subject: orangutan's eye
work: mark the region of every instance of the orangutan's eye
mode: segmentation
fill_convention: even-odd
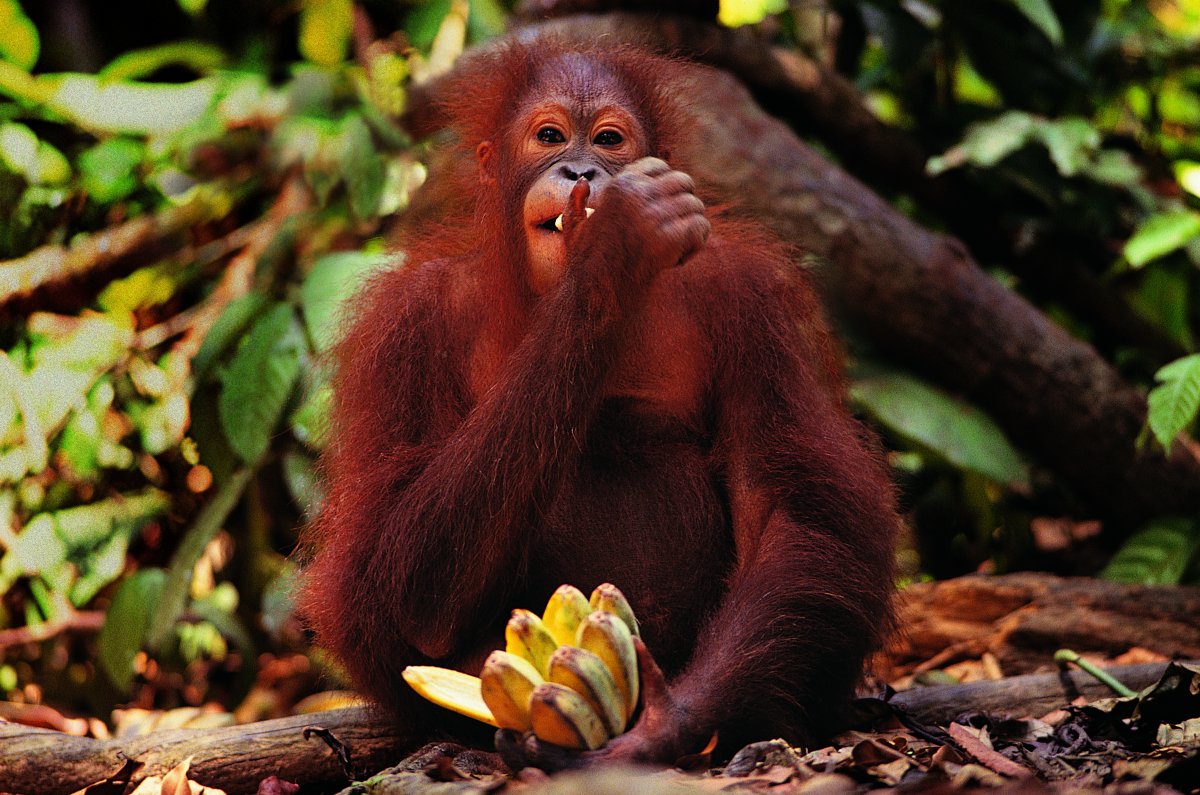
[[[598,146],[609,147],[616,146],[623,142],[623,138],[620,133],[615,130],[607,129],[598,133],[594,138],[593,143]]]
[[[556,128],[547,126],[539,129],[536,135],[537,139],[543,143],[552,144],[565,143],[565,138],[562,132]]]

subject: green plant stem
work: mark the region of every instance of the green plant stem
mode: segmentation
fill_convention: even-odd
[[[209,543],[219,530],[240,499],[258,468],[257,464],[235,470],[213,498],[199,513],[176,550],[167,569],[164,589],[159,603],[152,616],[145,644],[155,652],[162,652],[165,640],[172,635],[172,629],[185,608],[195,566]]]
[[[1135,692],[1105,671],[1089,661],[1084,659],[1075,651],[1068,649],[1061,649],[1055,653],[1054,658],[1057,663],[1073,663],[1090,675],[1110,688],[1119,695],[1123,697],[1133,697],[1137,695]]]

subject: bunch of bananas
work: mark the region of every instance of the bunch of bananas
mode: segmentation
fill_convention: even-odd
[[[589,599],[574,586],[562,585],[553,593],[541,618],[527,610],[515,609],[506,627],[506,650],[493,652],[486,660],[479,677],[432,666],[408,666],[402,676],[420,695],[441,706],[501,728],[530,731],[541,740],[570,749],[591,750],[624,731],[639,699],[639,677],[633,637],[638,634],[638,625],[628,601],[617,587],[606,582],[595,589]]]

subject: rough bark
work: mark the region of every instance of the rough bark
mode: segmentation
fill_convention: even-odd
[[[189,777],[196,782],[232,793],[255,792],[261,779],[274,775],[289,781],[338,786],[347,782],[341,763],[330,747],[317,736],[303,737],[304,727],[323,727],[347,748],[355,776],[366,776],[394,762],[419,743],[413,736],[376,717],[365,707],[352,707],[213,730],[185,729],[158,732],[140,737],[103,740],[79,737],[0,721],[0,791],[33,795],[67,795],[118,773],[129,759],[141,764],[133,775],[134,782],[153,775],[163,775],[189,756],[193,757]]]
[[[933,232],[895,210],[876,193],[800,141],[789,128],[756,105],[746,88],[724,72],[709,71],[694,78],[695,114],[703,153],[696,176],[761,220],[786,239],[832,264],[819,274],[833,310],[859,327],[879,346],[935,382],[965,396],[994,416],[1013,440],[1058,475],[1096,516],[1128,524],[1168,512],[1190,513],[1200,508],[1200,462],[1180,444],[1170,461],[1156,451],[1138,451],[1136,441],[1145,418],[1145,398],[1090,346],[1058,327],[1032,305],[988,276],[958,239]],[[690,22],[641,18],[636,26],[621,14],[571,17],[524,29],[522,37],[544,30],[566,37],[633,42],[659,49],[677,46],[683,33],[700,35]],[[408,124],[417,135],[433,132],[442,122],[428,101],[439,89],[435,82],[416,95]]]
[[[1200,658],[1200,588],[1189,587],[1128,585],[1085,578],[1062,578],[1043,574],[1025,573],[995,577],[973,576],[911,586],[902,592],[900,622],[903,632],[893,641],[879,674],[888,682],[905,675],[992,653],[1006,674],[1022,674],[1049,667],[1055,650],[1065,647],[1112,657],[1138,647],[1165,657]]]

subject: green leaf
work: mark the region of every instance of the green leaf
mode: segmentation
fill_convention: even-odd
[[[301,371],[301,358],[305,348],[303,335],[289,304],[277,304],[257,321],[224,374],[223,385],[219,400],[219,411],[222,427],[231,447],[246,464],[254,465],[266,451]]]
[[[348,116],[344,124],[341,139],[344,150],[341,161],[348,189],[352,213],[360,220],[369,220],[376,215],[386,182],[386,171],[383,158],[373,143],[369,129],[359,114]]]
[[[151,625],[151,616],[165,585],[165,571],[151,568],[138,571],[125,580],[114,595],[99,636],[97,663],[120,692],[127,693],[135,675],[134,662],[138,652],[142,649]]]
[[[79,155],[78,161],[82,186],[95,201],[101,204],[110,204],[124,198],[137,189],[139,182],[137,170],[145,157],[145,146],[131,139],[121,137],[102,141]]]
[[[178,131],[199,120],[212,104],[218,84],[212,77],[181,84],[122,82],[107,82],[94,75],[68,73],[37,78],[37,85],[48,92],[47,105],[76,124],[90,131],[136,135],[162,135]]]
[[[907,440],[935,453],[955,466],[981,474],[999,483],[1014,484],[1028,482],[1027,470],[1019,455],[996,424],[984,413],[910,376],[901,374],[878,374],[855,381],[851,388],[852,398],[869,412],[878,422]]]
[[[1063,44],[1063,33],[1060,22],[1048,0],[1011,0],[1014,6],[1049,39],[1051,43],[1057,47]]]
[[[346,55],[353,27],[353,0],[304,0],[300,16],[299,48],[302,55],[312,62],[326,66],[335,66],[343,61]]]
[[[182,41],[131,51],[120,55],[101,70],[97,76],[103,81],[110,82],[143,78],[166,66],[181,65],[201,74],[212,72],[224,63],[225,55],[219,47],[202,41]]]
[[[301,287],[301,307],[309,336],[318,352],[325,352],[340,338],[339,331],[344,329],[344,323],[340,323],[344,302],[357,293],[369,276],[394,261],[393,257],[377,253],[355,252],[339,252],[324,256],[316,261]]]
[[[992,167],[1027,143],[1037,132],[1038,124],[1033,117],[1023,111],[1008,111],[989,121],[972,124],[967,130],[962,142],[948,150],[940,156],[931,158],[927,165],[927,170],[932,176],[969,163],[984,168]]]
[[[205,336],[204,340],[192,364],[195,381],[200,382],[205,379],[218,360],[251,323],[267,306],[268,298],[260,292],[252,292],[231,301]]]
[[[1086,119],[1073,117],[1044,122],[1037,130],[1038,136],[1047,148],[1050,156],[1060,174],[1069,177],[1081,172],[1091,164],[1101,144],[1101,133]]]
[[[1148,424],[1155,437],[1169,454],[1173,442],[1178,435],[1193,425],[1200,410],[1200,354],[1193,354],[1177,360],[1160,369],[1155,376],[1162,383],[1149,392],[1148,399]]]
[[[1127,540],[1110,561],[1100,575],[1102,579],[1148,585],[1168,585],[1180,583],[1191,560],[1200,548],[1200,524],[1192,519],[1176,518],[1160,520],[1137,532]]]
[[[1200,214],[1186,210],[1174,210],[1153,215],[1141,224],[1126,243],[1123,254],[1132,267],[1139,268],[1152,261],[1183,247],[1200,235]]]
[[[207,5],[208,0],[177,0],[179,7],[186,13],[193,17],[198,16],[203,13]]]
[[[25,70],[31,70],[37,62],[40,51],[40,39],[35,25],[25,14],[18,0],[0,0],[0,59],[5,60]]]
[[[781,13],[787,9],[787,0],[720,0],[718,19],[721,24],[731,28],[758,23],[771,14]]]
[[[1200,197],[1200,162],[1184,160],[1173,162],[1173,168],[1177,181],[1184,190],[1196,197]]]
[[[67,545],[57,531],[52,515],[42,513],[32,518],[17,535],[5,556],[5,567],[29,575],[50,571],[66,560],[68,553]]]

